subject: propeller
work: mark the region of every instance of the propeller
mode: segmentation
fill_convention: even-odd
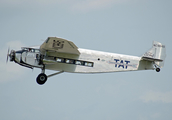
[[[8,62],[8,58],[10,57],[9,51],[10,53],[10,48],[8,48],[7,56],[6,63]]]
[[[14,61],[15,57],[15,51],[13,50],[12,49],[10,53],[10,46],[8,49],[6,62],[7,63],[10,56],[10,60],[11,62]]]

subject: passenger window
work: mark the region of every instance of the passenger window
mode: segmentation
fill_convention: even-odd
[[[78,60],[69,59],[63,58],[55,58],[55,59],[57,62],[70,64],[81,65],[91,67],[93,67],[93,63],[91,62],[82,61]]]
[[[74,62],[74,60],[66,59],[66,63],[71,64],[75,63]]]
[[[69,59],[66,59],[66,63],[69,63]]]
[[[93,67],[93,63],[87,62],[85,62],[85,66]]]
[[[78,60],[74,63],[77,65],[84,65],[84,61],[78,61]]]
[[[59,58],[56,59],[57,62],[61,62],[61,59]]]
[[[57,58],[56,61],[58,62],[62,62],[63,64],[64,60],[65,59],[60,58]]]
[[[81,65],[81,61],[76,61],[75,64],[77,65]]]

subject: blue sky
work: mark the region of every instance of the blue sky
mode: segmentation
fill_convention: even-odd
[[[21,0],[1,0],[0,3],[0,53],[0,72],[1,76],[0,83],[0,113],[1,119],[10,120],[12,119],[25,120],[35,119],[40,120],[54,119],[67,120],[74,120],[78,119],[87,120],[112,120],[116,119],[124,120],[128,119],[137,120],[172,120],[172,81],[171,68],[172,54],[171,56],[172,47],[170,47],[172,43],[172,13],[172,1],[168,0],[81,0],[48,0],[50,1],[34,0],[25,1]],[[154,71],[145,71],[96,74],[78,74],[64,73],[51,78],[43,86],[39,86],[36,82],[36,77],[42,71],[38,69],[31,70],[20,66],[14,63],[5,63],[8,46],[12,49],[18,50],[23,46],[41,45],[45,39],[50,36],[55,36],[64,38],[74,42],[80,48],[85,48],[109,52],[140,56],[152,46],[152,41],[159,41],[166,45],[167,51],[167,55],[164,67],[159,74]],[[55,71],[46,71],[47,75]]]

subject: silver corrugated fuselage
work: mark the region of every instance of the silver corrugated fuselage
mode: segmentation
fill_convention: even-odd
[[[150,69],[154,69],[153,64],[152,62],[141,60],[141,57],[132,56],[119,54],[103,52],[91,50],[83,49],[78,49],[80,53],[80,54],[78,57],[74,56],[75,57],[70,56],[70,57],[65,56],[65,58],[71,59],[75,59],[76,61],[76,57],[78,60],[85,61],[89,61],[93,63],[93,67],[87,66],[72,64],[70,64],[58,62],[53,59],[49,61],[49,64],[46,64],[45,68],[47,69],[61,71],[76,73],[100,73],[113,72],[126,71],[145,70]],[[63,57],[63,55],[60,56]],[[47,57],[46,59],[48,59]]]

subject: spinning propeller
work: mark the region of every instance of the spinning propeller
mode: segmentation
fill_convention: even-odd
[[[6,59],[6,63],[7,63],[10,56],[10,61],[14,61],[15,58],[15,51],[14,50],[11,50],[11,52],[10,52],[10,48],[8,48],[8,52],[7,52],[7,59]],[[10,53],[9,52],[10,52]]]
[[[8,62],[8,58],[10,57],[9,50],[10,52],[10,48],[8,48],[7,56],[6,63]]]

